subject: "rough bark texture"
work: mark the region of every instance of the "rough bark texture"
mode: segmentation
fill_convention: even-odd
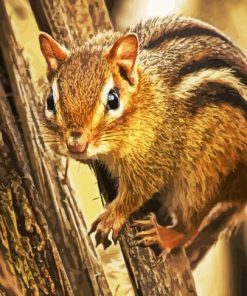
[[[38,91],[32,83],[27,64],[22,55],[22,51],[17,44],[9,22],[3,1],[0,1],[0,19],[1,49],[13,92],[13,97],[2,95],[1,102],[8,104],[11,100],[12,114],[8,123],[2,124],[2,146],[4,150],[0,156],[2,162],[1,169],[2,174],[1,183],[1,203],[3,212],[1,227],[1,248],[2,258],[11,269],[22,290],[22,295],[111,295],[109,287],[104,276],[103,270],[90,239],[87,235],[85,223],[81,214],[78,209],[73,196],[73,191],[68,181],[64,179],[64,167],[61,162],[48,155],[40,135],[37,111],[37,107],[43,95],[37,96]],[[2,120],[6,120],[7,105],[2,107],[0,114]],[[16,128],[16,133],[10,138],[12,128]],[[7,81],[8,77],[2,74],[2,81]],[[7,82],[7,92],[11,91],[10,86]],[[5,291],[7,287],[1,289]]]
[[[125,234],[121,237],[122,245],[122,249],[127,260],[130,264],[131,271],[134,276],[136,288],[139,296],[140,295],[196,295],[195,288],[190,269],[190,265],[188,260],[185,255],[183,250],[177,250],[175,253],[167,255],[167,257],[157,257],[151,249],[152,248],[145,248],[141,249],[134,246],[133,245],[135,241],[134,238],[135,230],[131,229],[130,224],[126,222],[125,229]]]
[[[0,279],[0,290],[3,291],[8,295],[37,295],[41,293],[45,295],[72,295],[72,290],[56,247],[53,242],[53,239],[41,210],[42,205],[35,188],[23,143],[18,128],[14,123],[15,119],[9,105],[7,97],[1,82],[0,87],[0,169],[0,193],[1,197],[0,206],[0,261],[2,273]]]
[[[30,0],[31,5],[40,29],[52,34],[55,39],[61,42],[68,47],[71,45],[72,41],[82,40],[102,30],[111,28],[110,20],[103,0],[77,0],[71,1],[73,0],[65,1],[67,0],[55,1],[44,0],[36,1]]]

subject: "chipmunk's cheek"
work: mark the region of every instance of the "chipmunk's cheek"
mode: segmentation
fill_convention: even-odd
[[[109,146],[107,144],[103,144],[89,143],[87,149],[87,154],[89,158],[94,158],[94,157],[98,158],[101,155],[107,154],[109,151]]]

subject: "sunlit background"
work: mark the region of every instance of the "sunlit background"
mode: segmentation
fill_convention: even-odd
[[[162,16],[172,13],[189,15],[208,22],[216,26],[230,36],[240,46],[245,50],[247,49],[247,27],[246,23],[247,15],[247,1],[227,0],[229,1],[181,0],[128,0],[110,1],[106,1],[110,11],[111,17],[115,27],[120,28],[134,26],[137,21],[151,17]],[[227,241],[221,239],[215,247],[213,247],[203,262],[197,268],[194,273],[197,290],[199,296],[231,296],[231,272],[229,272],[228,251],[229,250]],[[37,83],[41,77],[45,75],[46,67],[44,60],[40,53],[38,41],[38,29],[27,0],[5,0],[8,4],[8,12],[11,18],[20,45],[24,50],[24,54],[31,67],[31,72],[32,76]],[[69,167],[69,176],[75,188],[77,201],[88,225],[92,222],[95,217],[102,209],[102,207],[95,178],[87,166],[78,163],[70,160]],[[112,247],[105,251],[98,248],[101,257],[114,295],[134,295],[131,288],[125,266],[118,247]]]

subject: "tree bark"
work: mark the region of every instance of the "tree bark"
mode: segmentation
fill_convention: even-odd
[[[1,49],[5,65],[1,68],[7,67],[8,77],[2,73],[1,81],[11,81],[11,86],[6,82],[8,93],[12,90],[14,94],[1,94],[1,104],[5,103],[0,112],[2,122],[1,129],[2,135],[3,151],[0,158],[3,163],[0,170],[4,173],[1,179],[2,224],[1,233],[2,239],[0,248],[3,260],[11,269],[11,273],[21,290],[22,295],[111,295],[103,270],[90,239],[87,235],[86,227],[83,217],[79,211],[73,196],[73,191],[67,179],[64,179],[64,166],[61,161],[49,155],[40,135],[38,116],[38,108],[44,94],[37,95],[38,91],[32,83],[28,67],[16,42],[5,8],[4,2],[0,1],[0,19]],[[7,286],[1,285],[0,291],[7,291]],[[7,107],[9,103],[11,107],[7,118]],[[15,127],[15,135],[10,133]],[[8,118],[8,122],[4,123]]]
[[[70,47],[72,42],[79,43],[83,40],[102,30],[111,28],[111,23],[103,0],[78,0],[70,1],[62,0],[58,2],[54,0],[50,1],[46,0],[35,1],[31,0],[29,1],[40,29],[49,33],[58,41],[64,44],[65,46]]]
[[[8,295],[23,295],[27,293],[30,295],[36,295],[40,292],[47,295],[72,295],[72,290],[59,255],[44,217],[41,210],[42,206],[39,200],[30,171],[23,143],[5,92],[2,83],[0,85],[0,122],[1,126],[0,131],[0,161],[1,165],[0,174],[0,191],[1,195],[0,210],[0,260],[2,272],[0,278],[0,291],[4,291]]]

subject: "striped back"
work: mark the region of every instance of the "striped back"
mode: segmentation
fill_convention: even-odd
[[[192,91],[195,94],[205,89],[210,85],[210,89],[216,85],[222,85],[226,91],[231,90],[237,104],[242,104],[247,101],[247,93],[246,89],[247,81],[247,59],[243,52],[227,37],[213,26],[192,18],[184,17],[169,16],[165,18],[158,18],[152,19],[145,23],[139,23],[133,31],[139,36],[141,50],[146,51],[157,51],[157,55],[162,52],[164,58],[159,60],[158,66],[156,60],[154,60],[154,66],[156,63],[157,70],[164,79],[167,84],[175,89],[177,93],[191,96]],[[241,98],[239,102],[237,97]]]

